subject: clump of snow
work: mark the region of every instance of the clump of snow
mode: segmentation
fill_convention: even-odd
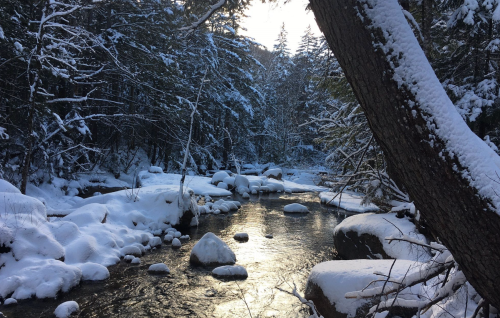
[[[172,247],[175,248],[179,248],[183,245],[182,244],[178,238],[174,238],[172,242]]]
[[[79,312],[79,306],[77,302],[73,301],[68,301],[61,304],[55,309],[54,313],[57,318],[69,318],[72,314],[77,312],[78,310]]]
[[[191,252],[190,258],[190,262],[199,265],[231,265],[236,262],[236,258],[234,252],[218,237],[214,233],[208,232],[196,243]]]
[[[190,236],[188,235],[184,235],[179,238],[181,240],[186,240],[186,241],[190,240]]]
[[[236,233],[233,237],[235,240],[240,241],[245,241],[245,242],[249,240],[249,235],[246,233]]]
[[[131,264],[141,264],[141,259],[137,257],[135,257],[131,262]]]
[[[170,270],[166,264],[162,263],[152,264],[148,269],[148,272],[155,273],[162,273],[169,274],[170,272]]]
[[[418,233],[415,225],[406,218],[397,218],[395,213],[381,214],[365,213],[348,217],[335,227],[334,232],[335,237],[340,230],[345,233],[353,231],[359,236],[363,234],[370,234],[378,237],[387,255],[393,258],[420,261],[425,262],[431,258],[429,251],[421,246],[415,245],[405,241],[395,241],[389,242],[386,238],[390,236],[399,236],[400,231],[411,239],[413,239],[427,243],[425,236]]]
[[[220,182],[224,182],[224,179],[230,176],[229,175],[227,172],[223,171],[218,171],[212,176],[211,183],[212,184],[217,186]]]
[[[242,198],[245,199],[249,199],[250,198],[250,194],[249,196],[248,192],[244,192],[246,193],[243,193]]]
[[[169,234],[167,234],[166,236],[165,234],[164,241],[168,242],[172,242],[173,238],[174,239],[173,235]]]
[[[378,211],[380,209],[372,203],[366,205],[362,205],[363,195],[351,192],[346,192],[346,191],[341,194],[336,193],[332,192],[321,192],[319,195],[322,203],[337,206],[348,211],[353,212],[357,212],[361,213]]]
[[[307,207],[298,203],[291,203],[293,204],[289,204],[284,207],[284,212],[289,213],[308,213],[309,211]]]
[[[212,271],[212,275],[215,277],[219,278],[234,279],[243,279],[248,277],[248,274],[246,270],[243,266],[235,265],[224,265],[226,266],[221,266],[216,268]]]
[[[161,167],[155,166],[151,166],[148,168],[148,172],[153,173],[161,174],[163,173],[163,169]]]

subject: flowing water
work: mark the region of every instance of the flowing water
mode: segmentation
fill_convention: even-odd
[[[333,228],[348,215],[346,211],[325,207],[320,204],[316,193],[293,194],[274,194],[253,197],[249,200],[241,200],[242,208],[236,213],[201,216],[200,226],[184,233],[191,235],[191,240],[176,251],[167,244],[143,256],[140,265],[133,265],[122,262],[110,268],[111,278],[103,282],[85,282],[68,293],[62,295],[57,299],[20,301],[17,307],[0,309],[8,318],[53,317],[54,308],[63,301],[74,300],[80,304],[79,317],[275,317],[307,317],[308,310],[294,297],[281,290],[291,291],[295,284],[302,294],[310,269],[317,263],[333,259]],[[222,238],[236,254],[237,264],[247,268],[249,276],[246,280],[224,281],[213,278],[210,273],[213,268],[196,267],[189,265],[189,257],[192,246],[207,232],[212,232]],[[283,206],[295,202],[306,205],[312,213],[301,215],[283,214]],[[147,274],[148,265],[163,262],[169,266],[171,273],[163,276]],[[234,240],[233,235],[238,232],[247,232],[250,238],[248,242],[241,243]],[[265,234],[273,234],[274,239],[265,238]]]

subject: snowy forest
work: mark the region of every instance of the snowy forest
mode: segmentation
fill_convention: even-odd
[[[500,195],[500,7],[500,0],[312,0],[304,10],[312,11],[323,34],[316,35],[306,27],[295,53],[290,50],[287,27],[284,22],[271,49],[242,34],[247,11],[256,0],[42,0],[38,1],[0,0],[0,317],[132,317],[245,317],[496,318],[500,304]]]

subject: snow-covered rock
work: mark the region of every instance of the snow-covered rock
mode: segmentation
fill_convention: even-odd
[[[68,318],[73,314],[79,311],[79,306],[77,302],[73,301],[67,301],[61,304],[55,309],[54,314],[57,318]]]
[[[152,247],[158,247],[162,245],[162,242],[160,237],[151,237],[149,240],[149,245]]]
[[[184,235],[179,238],[182,242],[182,240],[187,241],[191,240],[190,239],[190,236],[188,235]]]
[[[270,169],[265,172],[264,171],[264,175],[268,178],[272,178],[277,180],[281,180],[283,175],[282,170],[281,168],[273,168],[275,169]]]
[[[122,248],[121,251],[122,255],[132,255],[136,257],[139,257],[143,255],[143,251],[141,250],[139,246],[135,245],[130,245]]]
[[[167,265],[163,263],[152,264],[148,269],[148,272],[152,273],[169,274],[170,272],[170,271]]]
[[[128,263],[130,263],[135,257],[136,256],[130,255],[125,255],[124,257],[124,261]]]
[[[224,178],[223,182],[227,184],[228,185],[228,189],[231,190],[233,187],[234,189],[235,177],[227,177],[225,178]]]
[[[298,203],[291,203],[293,204],[289,204],[284,207],[284,212],[289,213],[308,213],[309,211],[307,207]]]
[[[387,275],[393,263],[393,260],[358,260],[342,261],[338,260],[320,263],[313,267],[307,282],[305,294],[305,298],[313,301],[317,309],[325,318],[356,317],[365,317],[372,304],[371,299],[355,298],[345,298],[346,293],[361,290],[375,280],[380,280],[369,287],[382,286],[386,280],[375,274],[377,272]],[[400,277],[404,276],[408,270],[411,272],[423,264],[405,260],[397,260],[391,272],[391,276]],[[418,299],[416,295],[406,292],[400,294],[401,297],[411,299]],[[388,288],[393,283],[387,283]]]
[[[249,235],[246,233],[236,233],[233,237],[235,240],[245,242],[249,240]]]
[[[167,243],[171,243],[174,238],[172,234],[168,234],[164,236],[164,241]]]
[[[248,189],[250,184],[249,185],[249,181],[247,177],[239,175],[236,175],[235,177],[234,186],[238,191],[238,188],[242,189],[244,188]]]
[[[242,194],[242,198],[245,199],[249,199],[250,198],[250,194],[249,196],[248,192],[246,192]]]
[[[82,280],[91,281],[98,281],[108,279],[110,276],[109,270],[104,266],[100,264],[92,263],[88,263],[78,264],[77,266],[81,269],[82,273]]]
[[[177,249],[181,247],[182,245],[181,241],[177,238],[174,238],[172,242],[172,248]]]
[[[197,265],[204,265],[208,266],[221,265],[231,265],[236,262],[236,258],[234,253],[227,245],[227,244],[214,234],[210,232],[208,232],[196,243],[191,252],[190,258],[190,262]]]
[[[397,218],[395,213],[381,214],[366,213],[349,217],[336,226],[334,230],[334,242],[339,256],[345,259],[390,259],[394,258],[399,259],[426,261],[432,257],[426,248],[402,241],[394,241],[390,243],[386,238],[400,236],[400,230],[406,235],[413,239],[420,240],[427,244],[427,240],[424,235],[419,234],[414,224],[408,218]]]
[[[16,303],[18,303],[16,299],[12,298],[7,298],[4,302],[3,306],[14,306],[18,304]]]
[[[220,182],[224,182],[224,179],[230,176],[229,175],[227,172],[223,171],[217,171],[212,177],[211,182],[212,184],[217,186]]]
[[[363,195],[356,193],[344,191],[341,195],[333,192],[321,192],[319,195],[322,203],[340,207],[341,208],[351,212],[358,212],[362,213],[367,212],[375,212],[380,210],[377,206],[372,203],[366,205],[362,205]]]
[[[212,271],[212,275],[217,278],[234,279],[244,279],[248,277],[248,274],[246,270],[243,266],[235,265],[224,265],[226,266],[221,266],[216,268]]]
[[[131,264],[141,264],[141,259],[137,257],[135,257],[131,262]]]
[[[223,182],[219,182],[217,185],[217,188],[226,189],[226,190],[228,189],[228,185],[227,184]]]

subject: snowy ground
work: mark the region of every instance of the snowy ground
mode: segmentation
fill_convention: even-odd
[[[38,187],[28,185],[28,195],[22,195],[15,187],[0,179],[0,206],[4,207],[0,216],[0,302],[9,298],[17,299],[54,297],[60,292],[67,292],[84,280],[103,280],[109,277],[107,266],[115,264],[123,258],[137,262],[146,251],[156,247],[161,240],[158,236],[178,232],[170,229],[178,224],[182,215],[178,208],[178,194],[180,175],[163,173],[160,169],[140,172],[136,177],[140,179],[141,187],[104,194],[97,193],[93,196],[85,199],[76,196],[82,188],[98,185],[110,188],[131,188],[135,178],[125,175],[119,181],[108,174],[85,175],[78,181],[69,181],[57,178]],[[293,171],[283,169],[283,181],[261,176],[230,177],[226,181],[238,185],[243,192],[250,193],[252,189],[262,192],[320,192],[328,189],[317,185],[319,178],[317,174],[297,170]],[[203,213],[225,212],[224,205],[228,211],[239,208],[239,202],[219,200],[202,208],[198,207],[194,195],[200,195],[206,198],[231,195],[232,191],[213,185],[211,177],[187,176],[185,184],[184,207],[192,212],[192,225],[198,224],[197,215]]]

